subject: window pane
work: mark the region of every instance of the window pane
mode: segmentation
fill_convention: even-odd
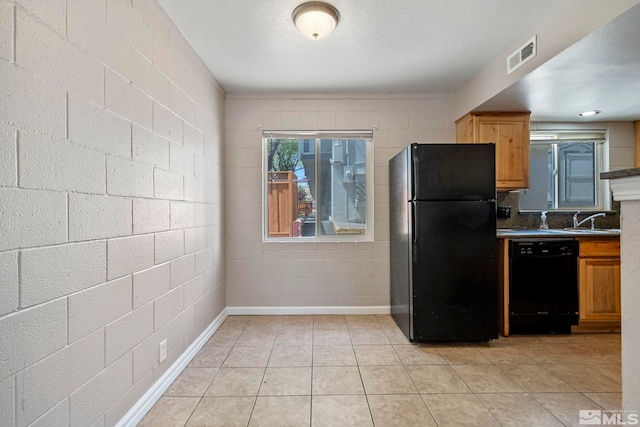
[[[319,179],[320,198],[318,203],[321,226],[321,234],[366,234],[366,140],[360,139],[321,139],[321,155]]]
[[[541,144],[532,144],[530,147],[530,188],[526,190],[521,190],[520,203],[520,209],[552,209],[554,196],[553,191],[554,186],[553,179],[553,145]]]
[[[315,221],[308,220],[315,217],[315,207],[313,185],[315,170],[315,140],[285,139],[268,139],[266,145],[267,167],[267,214],[268,220],[267,229],[269,237],[294,237],[315,236]]]
[[[596,192],[597,162],[597,144],[593,142],[565,142],[563,143],[546,143],[530,144],[530,189],[520,191],[520,208],[535,210],[586,208],[599,206]]]
[[[574,207],[595,206],[595,168],[594,147],[594,143],[576,143],[574,144],[564,144],[560,145],[558,151],[559,163],[559,207]]]

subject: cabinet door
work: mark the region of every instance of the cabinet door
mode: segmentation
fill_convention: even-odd
[[[529,132],[528,117],[519,116],[507,117],[477,116],[475,142],[496,142],[496,181],[498,190],[507,190],[529,188]]]
[[[609,258],[581,258],[579,262],[580,267],[579,271],[580,281],[580,321],[620,321],[621,317],[620,286],[621,286],[620,265],[620,258],[616,257]]]

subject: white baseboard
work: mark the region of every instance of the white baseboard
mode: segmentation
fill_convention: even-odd
[[[226,307],[184,352],[150,388],[116,425],[116,427],[123,427],[136,426],[170,386],[176,378],[190,362],[227,317],[229,314]]]
[[[231,307],[227,306],[228,315],[295,315],[348,314],[390,314],[390,306],[299,306],[301,307],[287,306],[272,307],[264,306],[239,306]]]

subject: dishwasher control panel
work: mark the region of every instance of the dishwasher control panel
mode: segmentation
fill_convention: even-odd
[[[567,256],[572,257],[577,257],[579,250],[579,242],[576,240],[557,240],[542,239],[538,240],[515,240],[511,241],[510,250],[510,257],[563,257]]]

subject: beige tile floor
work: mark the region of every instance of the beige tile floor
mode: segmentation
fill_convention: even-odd
[[[502,337],[489,343],[422,345],[410,344],[389,315],[323,315],[319,316],[230,316],[142,420],[139,426],[385,426],[578,426],[578,410],[621,410],[620,334],[587,334]]]

